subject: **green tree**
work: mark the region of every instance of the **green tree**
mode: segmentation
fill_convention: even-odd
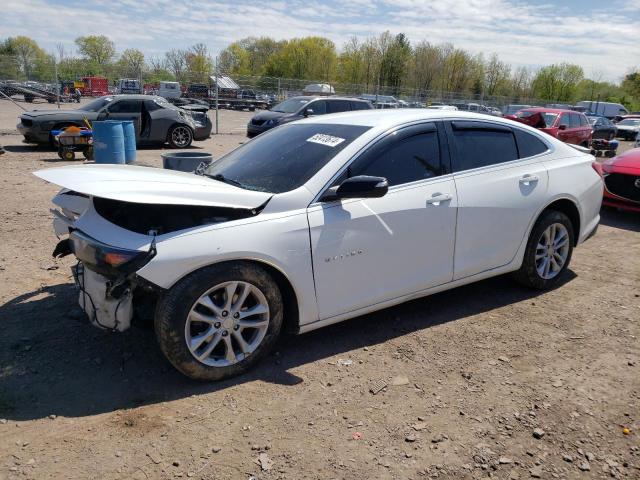
[[[510,77],[511,70],[509,65],[499,60],[498,56],[494,53],[486,64],[484,69],[485,77],[485,94],[490,95],[496,95],[500,93],[504,93],[507,88],[507,84]]]
[[[208,81],[208,77],[213,73],[213,62],[208,52],[206,45],[202,43],[198,43],[192,47],[186,54],[185,58],[188,77],[190,81],[195,82],[203,83]]]
[[[126,77],[139,78],[142,74],[145,64],[145,58],[143,52],[137,49],[125,49],[118,62],[120,67],[120,74]]]
[[[25,79],[36,79],[34,74],[39,62],[41,62],[46,58],[46,54],[33,39],[25,36],[15,36],[7,39],[3,48],[7,53],[14,55],[20,72]]]
[[[561,64],[556,64],[541,68],[537,73],[533,81],[533,85],[534,95],[543,100],[566,102],[570,102],[575,100],[578,85],[585,76],[581,67],[577,65],[563,63]]]
[[[188,52],[184,50],[173,49],[165,53],[165,61],[166,67],[173,75],[176,80],[181,82],[185,81],[186,76],[187,60],[187,56]]]
[[[109,38],[103,35],[93,35],[89,36],[78,37],[75,41],[79,51],[85,58],[100,68],[105,69],[112,60],[115,55],[115,45]]]

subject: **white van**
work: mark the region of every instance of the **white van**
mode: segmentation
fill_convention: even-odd
[[[581,101],[576,103],[577,106],[584,107],[589,111],[594,114],[604,116],[611,119],[617,116],[627,115],[629,112],[622,104],[616,103],[596,101]]]
[[[181,98],[181,91],[179,82],[165,81],[160,81],[159,86],[158,95],[167,99],[172,98]]]

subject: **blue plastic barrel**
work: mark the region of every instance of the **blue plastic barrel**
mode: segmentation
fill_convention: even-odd
[[[118,121],[95,121],[92,123],[93,131],[93,139],[94,159],[97,164],[125,164],[125,149],[124,134],[122,122]]]
[[[133,121],[122,121],[124,136],[125,161],[127,164],[136,161],[136,139],[134,123]]]

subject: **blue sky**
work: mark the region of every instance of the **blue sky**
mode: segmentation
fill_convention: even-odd
[[[294,0],[288,1],[200,0],[185,2],[174,0],[4,0],[0,20],[0,38],[17,35],[27,35],[36,39],[42,47],[53,52],[57,43],[63,43],[68,52],[74,52],[74,38],[81,35],[103,34],[112,38],[119,52],[129,47],[140,48],[147,56],[160,55],[170,48],[186,48],[198,42],[205,43],[214,55],[232,41],[249,36],[268,36],[281,39],[311,35],[321,35],[331,38],[339,48],[353,35],[364,38],[389,30],[393,33],[404,32],[413,44],[424,39],[433,43],[452,42],[455,46],[488,56],[494,52],[514,66],[528,65],[535,68],[547,64],[567,61],[581,65],[589,77],[617,81],[633,67],[640,67],[640,0],[610,0],[606,2],[587,0],[567,0],[560,2],[537,0]]]

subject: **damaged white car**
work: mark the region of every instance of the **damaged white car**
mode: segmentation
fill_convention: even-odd
[[[79,259],[75,271],[80,303],[96,327],[125,331],[138,316],[152,309],[159,345],[171,364],[193,379],[218,380],[243,372],[266,354],[283,330],[300,333],[429,294],[511,271],[519,282],[539,289],[555,286],[569,264],[573,247],[587,239],[597,228],[604,183],[592,165],[592,157],[523,124],[466,112],[398,110],[386,112],[356,112],[311,118],[276,128],[250,141],[210,165],[202,175],[131,166],[71,166],[38,171],[36,176],[65,188],[54,198],[56,233],[65,236],[53,253],[58,256],[72,253]]]

